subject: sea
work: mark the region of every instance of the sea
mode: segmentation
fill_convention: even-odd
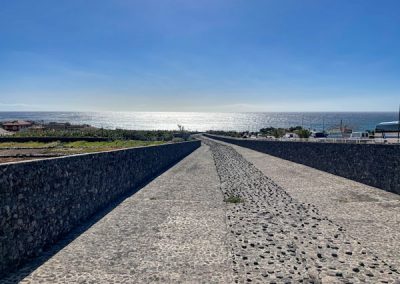
[[[262,128],[269,127],[279,127],[286,128],[294,126],[302,126],[305,128],[319,131],[336,128],[341,125],[346,126],[356,131],[373,130],[378,123],[388,121],[394,121],[398,120],[398,113],[394,112],[274,112],[218,113],[196,112],[0,112],[0,121],[15,120],[30,120],[40,122],[69,122],[73,124],[88,124],[97,127],[108,129],[157,130],[177,130],[179,125],[183,126],[186,130],[195,131],[220,130],[231,131],[257,131]]]

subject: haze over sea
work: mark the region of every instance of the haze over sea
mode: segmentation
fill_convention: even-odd
[[[212,113],[190,112],[0,112],[0,121],[21,119],[26,120],[49,122],[69,122],[73,124],[88,124],[93,126],[111,129],[120,128],[124,129],[147,130],[171,130],[178,129],[177,124],[182,125],[188,130],[195,131],[218,130],[257,131],[262,128],[267,127],[288,127],[302,125],[306,128],[319,130],[337,127],[341,121],[355,131],[368,130],[373,130],[378,123],[385,121],[392,121],[397,120],[397,113],[393,112],[278,112],[258,112],[236,113]]]

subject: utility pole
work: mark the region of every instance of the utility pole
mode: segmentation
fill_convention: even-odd
[[[397,122],[398,126],[398,143],[400,143],[400,105],[399,105],[398,120],[398,124]]]

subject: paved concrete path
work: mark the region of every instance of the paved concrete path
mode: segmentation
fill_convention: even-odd
[[[226,240],[225,205],[219,186],[219,181],[211,155],[207,147],[203,146],[135,194],[124,201],[98,222],[22,280],[22,283],[178,283],[232,283],[232,270]],[[3,281],[5,283],[16,283],[23,271]],[[30,270],[29,265],[24,271]]]

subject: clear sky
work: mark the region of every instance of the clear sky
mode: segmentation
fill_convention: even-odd
[[[396,0],[312,0],[109,0],[6,0],[0,2],[0,111],[29,110],[166,111],[396,111],[400,100],[400,1]]]

